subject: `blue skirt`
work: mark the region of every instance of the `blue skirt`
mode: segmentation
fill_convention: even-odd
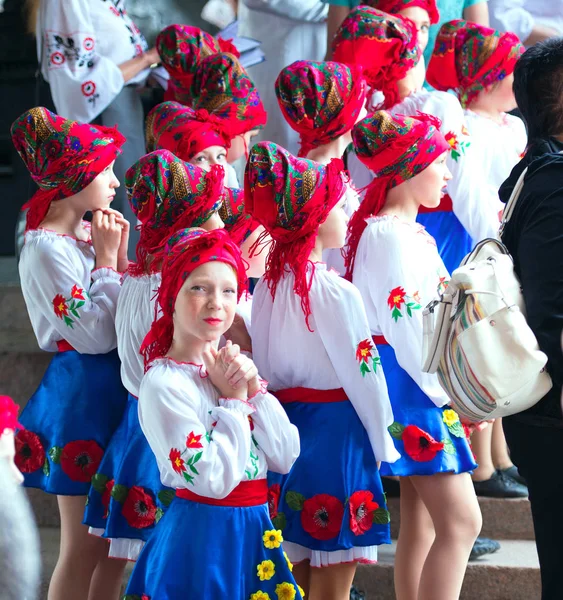
[[[282,530],[285,540],[314,551],[333,552],[390,543],[390,520],[375,457],[366,431],[351,403],[346,400],[340,402],[322,403],[291,402],[283,405],[289,418],[299,431],[302,452],[288,474],[283,476],[272,473],[268,476],[270,509],[274,524]]]
[[[274,529],[268,515],[267,505],[244,507],[211,506],[176,497],[141,553],[131,576],[124,600],[140,599],[146,597],[152,600],[223,599],[236,600],[275,600],[279,597],[302,599],[279,541],[266,547],[264,535]],[[281,593],[285,591],[286,595],[277,596],[276,590]]]
[[[113,433],[117,427],[123,414],[127,399],[127,392],[121,383],[119,358],[116,350],[103,355],[87,355],[72,350],[55,354],[38,388],[22,412],[20,421],[24,428],[16,434],[16,464],[24,474],[26,487],[38,488],[52,494],[74,496],[87,495],[92,477],[96,472]]]
[[[439,254],[447,269],[450,274],[459,267],[461,262],[472,249],[472,242],[471,238],[453,212],[439,211],[434,212],[418,214],[417,220],[436,241]]]
[[[432,475],[438,473],[457,473],[470,472],[477,467],[463,427],[457,414],[449,407],[438,408],[421,390],[408,373],[399,366],[393,348],[388,345],[377,345],[386,379],[395,421],[389,428],[397,450],[402,455],[399,460],[391,464],[383,462],[381,466],[381,475],[389,476]]]
[[[175,491],[162,485],[156,459],[140,426],[138,415],[138,400],[129,394],[127,405],[124,415],[108,446],[97,472],[93,477],[84,518],[84,523],[96,529],[104,530],[103,538],[123,538],[147,541],[155,526],[174,497]],[[128,555],[122,558],[133,558]]]

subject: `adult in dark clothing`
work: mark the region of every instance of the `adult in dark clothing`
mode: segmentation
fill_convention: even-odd
[[[563,380],[563,355],[561,345],[561,335],[563,327],[563,153],[563,86],[563,38],[554,38],[529,48],[521,57],[514,72],[514,89],[517,102],[528,129],[528,150],[499,191],[501,200],[507,201],[519,176],[528,167],[522,192],[511,219],[501,237],[514,259],[516,272],[521,281],[529,325],[536,335],[540,348],[548,357],[547,368],[553,380],[553,388],[542,400],[528,410],[503,420],[505,433],[513,461],[527,481],[541,570],[542,600],[560,600],[563,596],[562,544],[563,536],[563,520],[561,516],[561,500],[563,496],[563,417],[561,407],[561,395]]]

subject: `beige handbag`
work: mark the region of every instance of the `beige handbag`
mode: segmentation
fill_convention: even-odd
[[[512,259],[506,247],[499,240],[487,239],[480,242],[453,273],[448,286],[441,298],[429,304],[423,312],[424,334],[423,372],[437,373],[440,384],[451,400],[453,408],[466,419],[476,422],[512,415],[527,409],[539,401],[552,387],[551,379],[545,368],[547,357],[539,348],[536,338],[526,321],[524,302],[520,284],[515,273]],[[501,232],[511,216],[523,186],[526,169],[519,178],[503,213]]]

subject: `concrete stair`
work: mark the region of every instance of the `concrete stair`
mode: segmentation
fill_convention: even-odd
[[[529,505],[526,499],[505,500],[481,498],[480,503],[484,522],[482,535],[501,541],[501,551],[469,564],[460,600],[535,600],[540,598],[540,575]],[[52,356],[38,350],[29,322],[12,260],[0,259],[0,393],[10,395],[23,407],[35,390]],[[58,555],[59,533],[59,519],[56,499],[37,490],[29,489],[28,494],[40,529],[44,570],[41,599],[46,599],[47,586]],[[394,600],[393,575],[393,563],[395,548],[394,544],[380,548],[380,561],[376,566],[359,566],[356,578],[356,586],[366,593],[366,600]],[[389,498],[389,507],[392,517],[392,537],[396,540],[400,521],[398,498]],[[127,577],[132,567],[128,566]]]

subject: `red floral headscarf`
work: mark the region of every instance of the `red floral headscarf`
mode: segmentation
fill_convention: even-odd
[[[145,359],[145,367],[154,359],[164,356],[170,348],[174,334],[173,317],[177,295],[189,275],[199,266],[214,261],[223,262],[232,266],[237,276],[238,285],[237,296],[239,300],[246,287],[246,268],[238,247],[224,230],[215,230],[207,232],[201,229],[184,229],[174,234],[167,242],[162,270],[162,279],[157,298],[157,302],[162,311],[162,316],[155,321],[144,340],[140,350]]]
[[[223,204],[219,210],[219,214],[225,226],[226,231],[230,234],[232,240],[239,246],[260,226],[260,223],[254,219],[251,215],[245,212],[245,197],[244,190],[238,189],[226,188]]]
[[[273,241],[268,257],[265,278],[273,296],[287,266],[291,269],[295,276],[294,292],[299,295],[308,326],[310,313],[309,290],[310,284],[307,280],[307,265],[311,251],[313,250],[318,229],[346,191],[343,177],[344,165],[340,159],[333,159],[327,166],[305,159],[295,158],[286,150],[271,142],[261,142],[254,145],[251,151],[245,174],[246,211],[265,227]]]
[[[306,157],[309,151],[333,140],[351,130],[356,121],[365,102],[367,91],[367,86],[364,79],[356,69],[336,62],[322,62],[296,61],[281,71],[275,83],[276,93],[281,110],[290,126],[300,134],[300,146],[299,157]]]
[[[503,33],[487,27],[462,20],[455,20],[444,24],[439,31],[432,56],[429,63],[426,75],[427,81],[435,88],[442,91],[455,90],[463,107],[469,106],[482,90],[511,74],[524,48],[515,34],[509,32]]]
[[[176,231],[188,227],[199,227],[209,219],[222,205],[225,193],[224,186],[224,168],[217,164],[207,173],[200,168],[183,161],[167,150],[158,150],[144,156],[127,171],[125,179],[126,189],[132,209],[141,223],[140,236],[136,251],[137,255],[137,264],[129,268],[132,273],[139,274],[157,271],[167,238]],[[152,258],[149,265],[149,254]]]
[[[383,12],[391,14],[397,14],[402,10],[412,7],[419,7],[428,12],[431,24],[435,24],[439,22],[439,12],[436,4],[436,0],[367,0],[364,3]]]
[[[76,194],[88,186],[120,154],[125,138],[117,129],[80,123],[62,118],[43,107],[36,107],[25,112],[12,124],[11,133],[13,144],[29,171],[32,178],[40,188],[23,207],[28,208],[26,230],[37,229],[46,216],[51,202],[69,197]]]
[[[422,54],[417,42],[417,31],[413,22],[399,15],[391,15],[371,7],[360,5],[351,11],[340,27],[332,42],[333,59],[338,62],[363,68],[363,74],[371,88],[382,92],[385,96],[384,108],[390,108],[400,101],[397,82],[405,77],[409,70],[416,66]]]
[[[174,24],[163,29],[156,38],[156,47],[163,65],[171,76],[166,96],[166,100],[173,100],[190,105],[193,98],[193,91],[192,87],[195,71],[200,61],[207,56],[220,52],[230,52],[239,57],[238,52],[229,40],[216,39],[206,32],[196,27],[185,25]]]
[[[195,97],[191,107],[195,109],[205,109],[211,114],[224,120],[227,124],[228,130],[232,138],[236,136],[264,126],[267,120],[267,114],[264,108],[257,89],[248,75],[235,56],[229,53],[220,53],[209,56],[201,61],[196,72],[194,83]]]
[[[156,106],[147,116],[146,129],[147,151],[151,152],[158,149],[167,149],[183,160],[188,161],[200,152],[212,146],[219,146],[228,149],[230,145],[230,137],[225,128],[227,124],[221,119],[210,114],[204,109],[195,110],[176,102],[165,102]]]
[[[420,173],[445,152],[452,148],[439,130],[441,122],[435,117],[421,113],[416,117],[392,115],[386,111],[377,111],[356,125],[352,132],[354,146],[358,159],[375,173],[375,178],[366,189],[366,194],[360,206],[350,220],[348,228],[349,232],[345,257],[346,267],[346,277],[351,280],[353,272],[356,252],[362,234],[367,225],[366,218],[379,213],[385,203],[387,192],[395,187]]]

